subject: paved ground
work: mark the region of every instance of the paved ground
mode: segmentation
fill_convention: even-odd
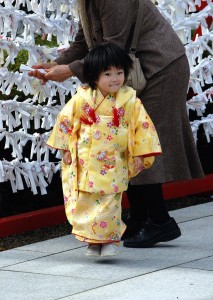
[[[133,249],[120,247],[120,255],[110,259],[93,259],[85,256],[86,246],[76,240],[70,235],[52,239],[5,251],[0,252],[0,299],[5,300],[54,300],[59,299],[72,300],[121,300],[126,299],[135,300],[213,300],[213,202],[172,211],[171,215],[175,217],[182,231],[182,235],[179,239],[166,243],[161,243],[150,249]]]

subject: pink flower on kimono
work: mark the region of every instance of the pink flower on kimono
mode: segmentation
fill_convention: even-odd
[[[81,165],[84,165],[84,161],[85,160],[81,159],[79,161]]]
[[[114,192],[117,193],[118,191],[118,186],[114,186]]]
[[[105,175],[107,173],[105,169],[101,170],[100,173],[101,175]]]
[[[71,134],[73,129],[73,126],[67,117],[68,116],[62,116],[61,121],[59,124],[59,131],[60,131],[67,134],[67,133]]]
[[[149,123],[147,122],[143,122],[142,125],[143,128],[145,129],[149,128]]]
[[[90,188],[92,188],[94,183],[90,181],[89,184]]]
[[[107,125],[107,127],[111,127],[109,128],[113,127],[113,123],[112,122],[108,122]]]
[[[106,159],[107,155],[107,151],[99,151],[96,156],[97,160],[102,161],[105,159]]]
[[[105,228],[107,227],[107,223],[104,221],[103,220],[100,224],[100,227]]]
[[[64,196],[64,204],[67,204],[68,200],[68,197]]]
[[[114,138],[110,135],[108,135],[107,138],[109,141],[113,139]]]
[[[124,107],[123,109],[122,107],[118,109],[118,115],[120,116],[124,116]]]

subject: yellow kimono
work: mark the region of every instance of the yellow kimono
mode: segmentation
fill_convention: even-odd
[[[152,122],[140,101],[136,96],[135,92],[132,88],[124,86],[115,94],[110,94],[104,98],[99,90],[93,90],[89,87],[80,87],[74,97],[69,101],[58,115],[56,124],[47,142],[50,147],[70,151],[72,159],[71,165],[65,165],[62,161],[62,181],[66,214],[69,221],[73,226],[72,232],[79,240],[94,243],[103,243],[119,241],[126,227],[121,218],[121,202],[122,192],[127,190],[129,179],[138,174],[133,172],[133,156],[143,156],[144,160],[145,168],[149,168],[154,162],[154,156],[161,153],[161,149],[157,133]]]

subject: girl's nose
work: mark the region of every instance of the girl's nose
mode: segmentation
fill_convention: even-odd
[[[118,79],[118,75],[114,75],[112,79],[113,81],[117,81]]]

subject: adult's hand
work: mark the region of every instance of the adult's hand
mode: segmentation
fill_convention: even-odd
[[[49,63],[43,63],[35,65],[32,66],[33,70],[34,69],[33,71],[29,71],[28,74],[29,76],[37,78],[45,81],[45,74],[40,72],[39,69],[48,69],[52,68],[58,64],[55,62],[51,62]]]
[[[68,65],[57,65],[57,63],[53,62],[49,63],[45,63],[36,65],[32,67],[32,68],[36,69],[34,71],[30,71],[27,75],[32,76],[42,80],[42,84],[44,84],[49,80],[60,82],[62,82],[69,78],[69,77],[73,76],[73,74],[70,69]],[[42,73],[38,70],[40,69],[44,69],[45,73]]]

